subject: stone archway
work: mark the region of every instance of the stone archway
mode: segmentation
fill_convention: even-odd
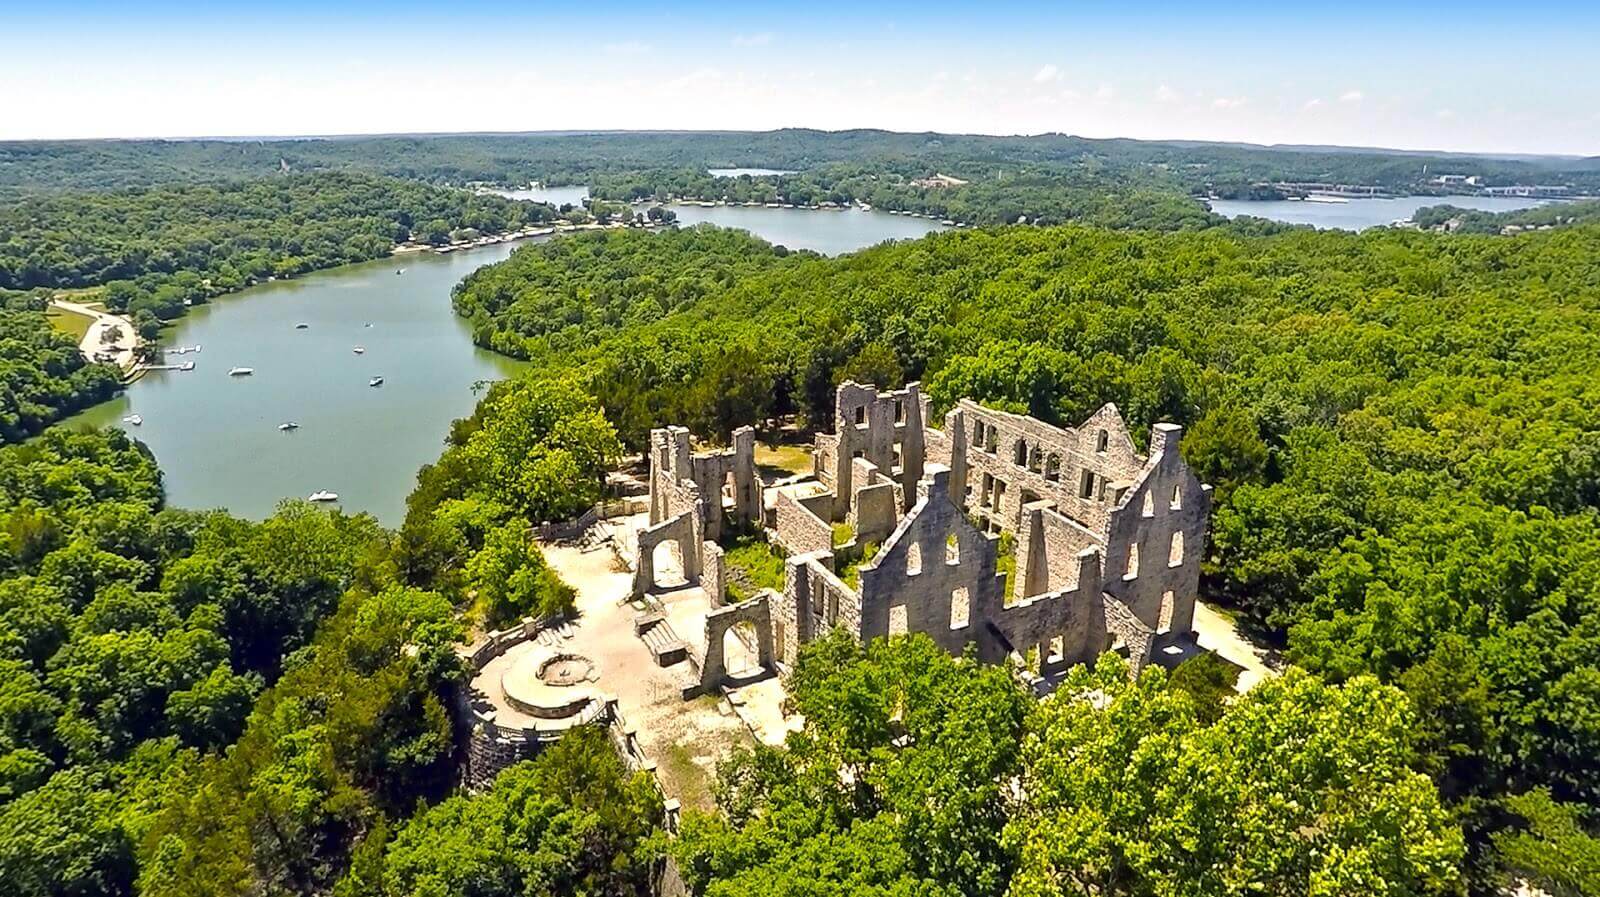
[[[638,531],[634,570],[633,593],[636,598],[652,591],[674,588],[697,581],[700,573],[700,556],[692,513],[686,513]],[[658,576],[657,561],[674,545],[677,551],[677,561],[671,583]],[[665,543],[672,543],[669,547],[661,548]]]
[[[775,647],[768,593],[742,603],[713,610],[705,617],[705,638],[706,654],[701,666],[701,693],[712,693],[728,676],[728,661],[725,639],[738,636],[733,632],[736,626],[746,625],[753,627],[758,665],[765,674],[776,673]],[[748,670],[740,678],[748,678]]]

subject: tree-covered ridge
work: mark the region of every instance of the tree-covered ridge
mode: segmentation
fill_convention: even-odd
[[[1027,223],[1046,225],[1074,222],[1114,228],[1196,229],[1226,222],[1187,194],[1183,181],[1160,172],[1139,172],[1097,167],[1011,171],[987,162],[957,163],[951,168],[939,169],[914,159],[896,162],[833,164],[788,175],[713,177],[698,169],[658,170],[596,175],[590,190],[593,196],[611,200],[681,199],[809,205],[865,203],[881,209],[909,212],[976,225]],[[969,179],[964,185],[938,186],[918,182],[940,172]]]
[[[644,326],[574,331],[537,362],[578,371],[626,440],[637,446],[651,426],[688,422],[711,433],[783,413],[827,425],[834,384],[848,377],[887,385],[920,378],[940,410],[962,395],[1053,421],[1075,422],[1108,400],[1118,404],[1140,435],[1158,419],[1186,424],[1185,458],[1218,489],[1205,587],[1209,597],[1238,607],[1255,627],[1286,642],[1290,659],[1336,682],[1368,673],[1404,688],[1416,704],[1427,760],[1443,795],[1468,819],[1475,852],[1507,818],[1497,808],[1504,797],[1540,788],[1589,815],[1600,809],[1600,725],[1586,710],[1600,693],[1600,338],[1600,228],[1581,226],[1508,237],[1298,231],[1254,238],[1223,231],[1163,234],[1060,228],[947,233],[836,258],[792,255]],[[612,259],[650,257],[610,247],[598,256],[578,239],[541,250],[598,265],[587,277],[603,282]],[[665,281],[693,265],[669,250],[671,262],[650,273]],[[630,233],[613,239],[651,244],[683,237]],[[518,286],[486,271],[481,281],[514,293]]]
[[[414,237],[425,239],[459,229],[494,233],[555,216],[551,207],[394,179],[345,173],[315,173],[206,185],[183,185],[100,193],[81,192],[33,197],[0,207],[0,289],[64,288],[94,286],[146,277],[175,278],[178,302],[233,290],[270,276],[284,276],[387,255],[396,243]]]
[[[793,128],[761,132],[614,132],[391,136],[257,140],[0,142],[0,193],[89,189],[267,176],[283,170],[347,169],[441,183],[584,183],[598,174],[659,169],[757,167],[799,171],[836,163],[891,163],[908,161],[945,169],[961,163],[1040,171],[1103,170],[1144,173],[1181,179],[1184,187],[1207,186],[1224,189],[1272,180],[1358,183],[1404,189],[1419,185],[1425,172],[1472,171],[1494,184],[1525,182],[1600,185],[1600,166],[1595,159],[1530,158],[1522,160],[1356,148],[1276,147],[1206,142],[1084,138],[1061,134],[1006,137],[860,129],[834,132]]]
[[[518,358],[532,358],[589,347],[601,335],[648,324],[733,285],[741,274],[762,271],[788,254],[742,231],[699,225],[644,242],[616,232],[591,235],[577,241],[561,240],[522,247],[506,263],[479,268],[456,285],[452,296],[457,313],[472,320],[476,343]]]
[[[1448,204],[1426,207],[1418,210],[1412,217],[1417,226],[1426,230],[1444,230],[1456,233],[1487,234],[1514,233],[1520,230],[1600,222],[1600,200],[1581,201],[1553,203],[1526,209],[1498,212],[1464,209]]]

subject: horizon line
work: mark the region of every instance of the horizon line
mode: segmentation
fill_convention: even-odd
[[[900,130],[870,127],[826,128],[798,125],[764,129],[708,128],[635,129],[625,128],[565,128],[518,130],[401,131],[260,135],[155,135],[104,137],[37,137],[0,139],[0,145],[58,143],[121,143],[250,142],[270,143],[397,138],[429,139],[455,137],[575,137],[595,135],[765,135],[788,131],[809,131],[824,134],[871,132],[904,136],[923,135],[1004,139],[1031,139],[1057,137],[1100,142],[1121,141],[1152,144],[1215,146],[1290,152],[1312,152],[1328,150],[1370,154],[1456,156],[1486,159],[1544,159],[1578,161],[1600,159],[1600,151],[1594,154],[1496,150],[1448,149],[1348,144],[1265,143],[1247,140],[1226,140],[1176,137],[1150,138],[1122,136],[1094,137],[1058,131],[1026,133],[994,133],[974,131]]]

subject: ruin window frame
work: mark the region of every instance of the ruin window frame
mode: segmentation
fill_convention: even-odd
[[[1182,529],[1173,531],[1169,543],[1169,549],[1168,568],[1181,568],[1185,562],[1185,539]]]
[[[1085,468],[1080,471],[1078,497],[1084,500],[1091,500],[1094,495],[1094,485],[1096,477],[1093,471],[1089,468]]]
[[[914,541],[908,545],[906,553],[906,573],[907,577],[920,575],[924,569],[921,553],[921,545]]]
[[[1171,498],[1169,504],[1169,510],[1177,511],[1182,510],[1183,506],[1182,494],[1183,490],[1182,483],[1174,485]]]
[[[1096,448],[1095,450],[1097,454],[1103,454],[1108,451],[1109,445],[1109,431],[1103,428],[1097,431],[1096,440]]]
[[[950,594],[950,629],[954,631],[963,630],[969,628],[972,622],[972,604],[971,591],[967,585],[954,587]],[[958,616],[957,612],[958,606],[962,612],[959,614],[960,622],[957,622]]]

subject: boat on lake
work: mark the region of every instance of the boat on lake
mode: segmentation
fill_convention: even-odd
[[[279,424],[278,429],[281,431],[291,431],[299,428],[300,425],[296,422],[290,421]]]
[[[333,502],[338,500],[338,494],[334,492],[325,490],[319,490],[308,496],[308,501],[315,502]]]
[[[253,374],[253,368],[247,367],[237,366],[230,369],[228,373],[230,377],[249,376]]]
[[[134,426],[142,425],[143,420],[141,416],[137,414],[133,414],[123,418],[123,421]]]
[[[309,324],[305,322],[300,322],[295,324],[295,329],[300,330],[307,329],[309,328]]]
[[[364,346],[358,345],[353,347],[353,353],[359,355],[364,354],[365,350]]]
[[[369,387],[379,387],[383,385],[385,379],[381,376],[374,376],[369,381]]]

